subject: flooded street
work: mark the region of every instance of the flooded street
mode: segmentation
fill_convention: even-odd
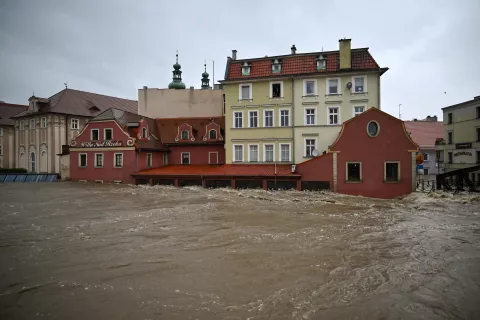
[[[66,183],[0,184],[0,319],[338,319],[480,319],[480,196],[462,196],[414,194],[402,200],[380,200],[313,192],[266,192],[262,190],[242,190],[104,185]]]

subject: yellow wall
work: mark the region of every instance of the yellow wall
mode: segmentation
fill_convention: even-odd
[[[263,162],[263,144],[274,144],[275,161],[279,161],[280,144],[285,143],[292,143],[292,113],[291,109],[292,97],[292,84],[291,80],[283,80],[283,98],[270,98],[270,81],[252,82],[224,84],[226,107],[225,121],[226,125],[226,163],[233,163],[233,144],[239,144],[244,145],[244,162],[248,161],[248,144],[259,144],[259,160]],[[250,83],[252,87],[252,100],[239,100],[240,84]],[[290,109],[290,119],[289,127],[280,127],[280,109]],[[264,110],[273,110],[274,116],[274,127],[264,128]],[[258,111],[258,128],[248,128],[248,115],[249,111]],[[243,112],[243,128],[234,128],[234,112]],[[293,151],[293,146],[290,146],[291,154]]]

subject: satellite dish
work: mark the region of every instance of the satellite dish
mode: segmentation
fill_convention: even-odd
[[[312,151],[312,155],[315,157],[318,156],[319,153],[317,149],[315,149]]]
[[[352,85],[351,81],[350,83],[349,81],[346,85],[347,88],[350,89],[351,89]]]

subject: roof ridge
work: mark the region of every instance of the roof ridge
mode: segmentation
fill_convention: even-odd
[[[137,100],[136,100],[124,98],[112,96],[91,92],[80,90],[68,88],[65,89],[65,91],[67,90],[79,92],[95,95],[100,96],[106,97],[119,99],[132,101],[137,102],[139,101]]]
[[[255,60],[261,60],[263,59],[268,60],[273,58],[284,57],[308,56],[312,55],[323,54],[329,54],[338,53],[341,51],[339,50],[332,50],[328,51],[318,51],[302,53],[291,54],[281,55],[276,55],[264,57],[250,58],[239,59],[233,60],[230,59],[232,63],[239,62]],[[351,51],[367,51],[368,53],[369,47],[364,47],[362,48],[352,48]]]

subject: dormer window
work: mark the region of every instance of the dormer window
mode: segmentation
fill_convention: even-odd
[[[190,133],[186,130],[183,130],[181,134],[181,139],[184,140],[188,140],[189,134]]]
[[[143,139],[147,138],[147,129],[148,128],[144,127],[142,129],[142,138],[145,138]]]
[[[209,139],[216,139],[217,137],[217,135],[216,130],[213,129],[209,131]]]
[[[277,59],[276,59],[272,61],[272,73],[277,73],[281,72],[281,61],[280,61]]]
[[[242,76],[249,76],[250,74],[251,69],[251,65],[249,63],[245,62],[242,66]]]
[[[323,55],[319,55],[316,60],[317,70],[325,70],[326,68],[326,59]]]

